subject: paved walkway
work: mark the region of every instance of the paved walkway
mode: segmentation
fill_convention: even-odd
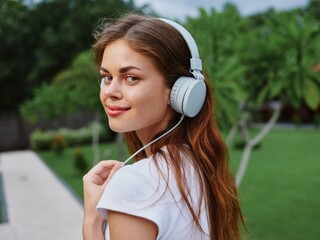
[[[81,231],[83,214],[82,211],[82,205],[40,159],[33,151],[17,151],[16,152],[0,153],[0,171],[2,178],[6,203],[8,222],[0,224],[0,240],[77,240],[82,239]]]

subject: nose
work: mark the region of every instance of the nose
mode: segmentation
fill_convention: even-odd
[[[120,81],[116,79],[112,79],[112,81],[108,83],[104,83],[104,82],[105,81],[101,80],[100,90],[105,97],[106,98],[117,99],[121,99],[122,97],[121,83]]]

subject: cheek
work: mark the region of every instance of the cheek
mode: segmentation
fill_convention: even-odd
[[[151,100],[149,94],[145,94],[145,92],[141,91],[133,92],[129,94],[127,94],[126,99],[130,104],[131,106],[135,108],[139,111],[143,111],[143,109],[148,107],[148,105],[153,105],[149,103],[151,103]]]
[[[99,93],[101,103],[103,104],[105,102],[105,98],[103,93],[104,92],[100,91],[100,95]]]
[[[148,94],[141,95],[137,98],[135,103],[137,107],[138,106],[140,110],[151,113],[152,112],[157,112],[164,111],[168,105],[168,101],[167,96],[166,94],[160,93],[160,94],[155,92],[149,91]]]

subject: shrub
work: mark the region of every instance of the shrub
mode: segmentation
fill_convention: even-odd
[[[74,167],[82,174],[84,174],[87,170],[88,166],[83,153],[82,152],[80,148],[76,148],[74,151],[73,157],[74,161]]]
[[[59,146],[53,146],[53,144],[56,145],[55,141],[58,141],[58,139],[55,139],[56,135],[59,135],[63,137],[65,142],[68,143],[68,146],[76,146],[91,143],[92,137],[93,126],[91,123],[90,125],[83,127],[79,129],[61,128],[56,130],[45,130],[47,131],[36,130],[31,134],[30,139],[30,144],[32,149],[37,150],[41,150],[54,149]],[[99,130],[99,137],[101,141],[109,141],[114,139],[114,135],[109,129],[105,127],[101,123]]]
[[[298,113],[294,113],[296,114],[293,114],[292,119],[292,123],[297,127],[301,124],[302,120],[301,121],[301,117]]]
[[[33,132],[30,137],[30,142],[31,148],[36,150],[49,149],[51,148],[51,145],[53,141],[54,132],[52,131],[43,131],[37,130]]]
[[[89,127],[84,127],[80,129],[76,129],[78,130],[63,128],[58,130],[58,132],[64,136],[69,144],[73,146],[74,146],[91,142],[92,136],[92,129],[89,125]]]
[[[317,113],[314,117],[314,124],[316,128],[320,128],[320,113]]]
[[[64,150],[67,145],[67,143],[63,135],[62,135],[58,133],[56,133],[55,135],[54,133],[53,140],[51,145],[51,149],[57,153],[55,154],[61,154]]]

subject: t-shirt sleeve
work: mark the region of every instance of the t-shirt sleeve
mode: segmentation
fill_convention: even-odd
[[[116,211],[147,219],[153,222],[158,226],[159,234],[168,227],[170,217],[168,209],[175,206],[175,201],[171,191],[167,189],[167,185],[165,181],[162,181],[156,169],[152,169],[149,164],[141,164],[137,163],[132,165],[128,165],[118,170],[110,181],[106,187],[100,200],[97,206],[97,209],[107,220],[108,216],[108,210]]]

